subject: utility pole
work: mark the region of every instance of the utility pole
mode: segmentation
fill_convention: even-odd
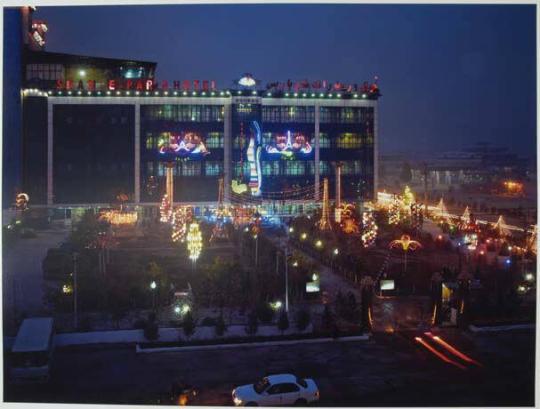
[[[78,327],[78,298],[77,277],[77,261],[78,253],[74,252],[73,255],[73,283],[74,305],[74,328],[77,329]]]

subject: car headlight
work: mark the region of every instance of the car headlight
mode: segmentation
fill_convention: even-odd
[[[243,401],[239,398],[235,396],[234,398],[233,396],[233,401],[235,405],[239,406],[241,405]]]

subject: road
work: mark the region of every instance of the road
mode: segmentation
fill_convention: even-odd
[[[464,365],[462,369],[443,361],[414,341],[415,333],[378,334],[368,342],[337,342],[275,347],[248,347],[239,349],[146,354],[136,354],[134,348],[66,349],[57,351],[51,382],[45,386],[6,387],[5,401],[29,401],[67,403],[156,404],[159,398],[167,393],[173,380],[181,379],[202,389],[196,404],[217,405],[231,405],[230,393],[234,386],[252,382],[268,373],[291,372],[315,378],[321,392],[320,406],[437,406],[465,405],[469,406],[528,405],[533,404],[534,370],[534,332],[502,333],[481,336],[462,333],[455,330],[439,334],[442,338],[484,366]]]

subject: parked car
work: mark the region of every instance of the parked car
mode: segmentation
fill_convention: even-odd
[[[317,386],[312,379],[303,379],[291,374],[279,374],[265,377],[258,381],[257,383],[239,386],[232,391],[232,396],[235,406],[272,406],[283,405],[290,406],[295,405],[302,406],[319,400],[320,394]]]

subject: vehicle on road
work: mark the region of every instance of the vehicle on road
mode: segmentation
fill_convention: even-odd
[[[275,406],[282,405],[291,406],[293,405],[302,406],[319,400],[320,394],[318,388],[313,379],[303,379],[291,374],[279,374],[267,376],[256,382],[258,383],[239,386],[232,391],[232,397],[235,406]]]
[[[49,379],[50,367],[54,345],[54,335],[53,318],[30,318],[24,320],[20,328],[13,344],[9,358],[10,364],[10,381],[14,383],[25,382],[47,382]]]

